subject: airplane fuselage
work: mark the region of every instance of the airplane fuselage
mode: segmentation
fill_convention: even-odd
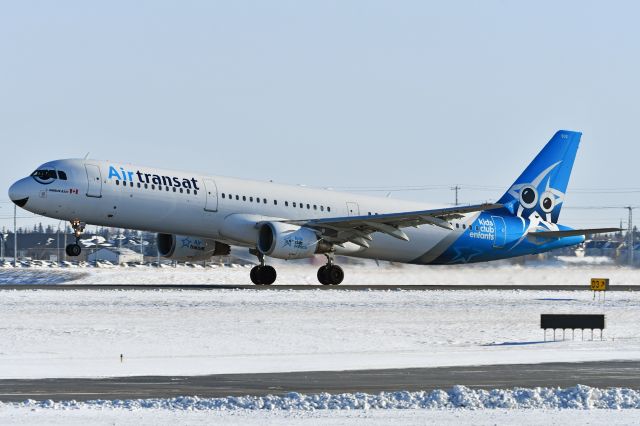
[[[234,246],[255,248],[258,230],[249,224],[278,219],[297,220],[357,216],[371,216],[402,211],[426,210],[435,207],[425,204],[388,198],[374,197],[321,189],[217,176],[211,176],[94,160],[70,159],[45,163],[37,169],[56,171],[55,178],[46,175],[25,177],[12,187],[12,199],[25,200],[22,207],[36,214],[67,221],[80,221],[95,225],[206,238]],[[367,247],[350,243],[336,245],[334,253],[371,259],[420,264],[451,264],[486,261],[542,252],[583,242],[584,237],[578,236],[539,241],[526,238],[527,232],[538,229],[547,230],[569,229],[546,221],[537,214],[529,217],[517,216],[504,209],[493,211],[472,212],[448,221],[451,229],[425,224],[404,229],[409,241],[404,241],[384,233],[376,232]],[[58,172],[63,172],[66,179],[61,179]]]

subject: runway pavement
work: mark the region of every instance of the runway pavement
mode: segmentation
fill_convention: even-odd
[[[472,388],[487,389],[521,387],[569,387],[580,384],[603,388],[610,387],[624,387],[640,389],[640,361],[605,361],[601,362],[528,364],[373,370],[325,372],[305,372],[254,374],[234,374],[199,376],[151,376],[93,379],[0,380],[0,400],[5,402],[29,399],[71,400],[153,398],[183,396],[217,397],[251,395],[284,394],[290,392],[311,393],[328,392],[332,393],[355,392],[377,393],[385,391],[450,389],[453,385],[464,385]]]
[[[0,290],[147,290],[170,289],[193,290],[223,290],[227,289],[240,290],[286,291],[291,290],[316,290],[385,291],[402,290],[425,291],[448,290],[456,291],[469,290],[520,290],[543,291],[582,291],[589,290],[589,286],[583,285],[458,285],[326,285],[250,285],[208,284],[118,284],[109,285],[101,284],[34,284],[6,285],[2,284]],[[640,291],[640,285],[619,285],[610,287],[608,291]]]

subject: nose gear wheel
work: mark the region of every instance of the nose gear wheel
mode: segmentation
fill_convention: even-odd
[[[72,220],[71,223],[72,228],[74,231],[74,235],[76,239],[75,243],[67,245],[65,249],[67,256],[72,257],[76,257],[80,255],[82,251],[82,249],[79,243],[79,237],[83,234],[86,224],[77,220]]]

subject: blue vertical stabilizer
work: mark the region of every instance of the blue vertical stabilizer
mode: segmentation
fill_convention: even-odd
[[[560,130],[553,137],[503,196],[499,199],[499,203],[504,204],[517,216],[528,218],[533,214],[537,213],[543,219],[549,222],[557,223],[582,133],[579,132]]]

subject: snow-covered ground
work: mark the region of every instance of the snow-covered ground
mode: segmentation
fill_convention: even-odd
[[[640,269],[594,264],[575,265],[568,262],[557,262],[526,266],[499,263],[455,266],[382,265],[378,267],[372,262],[368,266],[358,265],[344,265],[345,275],[344,285],[406,284],[449,285],[469,284],[484,285],[524,285],[539,284],[588,285],[591,277],[609,277],[612,285],[640,285]],[[0,268],[0,284],[57,283],[90,284],[250,284],[249,273],[250,266],[233,265],[229,266],[210,265],[205,268],[198,264],[181,265],[176,268],[168,267],[139,266],[131,267],[114,266],[94,267],[72,265],[62,268],[40,267]],[[278,272],[277,284],[318,284],[316,274],[318,265],[282,262],[276,265]]]
[[[230,290],[203,291],[195,290],[115,291],[111,290],[29,291],[6,290],[0,294],[0,378],[76,377],[232,373],[444,366],[507,363],[625,359],[640,359],[640,292],[610,292],[602,303],[586,289],[582,291],[347,291],[327,290],[290,291]],[[603,340],[543,342],[543,333],[539,328],[539,313],[564,313],[607,313],[607,327]]]
[[[365,421],[369,424],[381,425],[399,421],[403,424],[583,424],[637,424],[640,419],[640,393],[629,389],[599,389],[582,386],[566,389],[541,388],[483,391],[458,386],[448,391],[382,393],[377,395],[359,394],[326,394],[304,395],[293,393],[285,396],[239,397],[202,399],[195,397],[184,397],[169,399],[101,401],[76,402],[28,401],[21,403],[0,404],[0,424],[38,423],[71,425],[92,423],[129,424],[250,424],[355,424]]]
[[[204,411],[175,411],[156,409],[130,411],[125,409],[98,409],[54,410],[6,407],[0,409],[0,424],[20,425],[25,424],[44,424],[54,426],[83,426],[91,424],[146,426],[186,424],[191,425],[275,425],[361,425],[386,426],[391,424],[414,425],[513,425],[531,426],[548,425],[604,425],[613,426],[638,424],[640,420],[640,410],[555,410],[551,409],[519,410],[506,409],[488,410],[437,410],[409,409],[405,410],[327,411],[302,412],[298,411],[244,411],[240,412]]]
[[[612,285],[640,285],[640,271],[604,265],[575,266],[565,263],[539,266],[483,265],[466,267],[368,266],[346,266],[347,284],[562,284],[585,285],[585,291],[355,291],[165,290],[143,291],[124,290],[0,291],[0,378],[89,377],[140,375],[176,375],[414,367],[621,359],[640,359],[640,292],[610,292],[602,302],[586,289],[591,277],[610,277]],[[383,395],[300,395],[215,399],[181,398],[166,400],[0,404],[0,424],[23,424],[82,425],[92,423],[149,425],[164,424],[357,424],[385,425],[396,421],[405,424],[636,424],[640,422],[640,394],[626,389],[600,390],[583,387],[571,389],[496,390],[489,394],[462,388],[424,393],[401,392]],[[44,265],[0,269],[0,283],[126,283],[248,284],[248,268],[183,266],[176,268],[132,267],[52,267]],[[603,340],[543,342],[539,313],[606,313],[607,325]],[[316,284],[314,265],[279,265],[279,283]]]

